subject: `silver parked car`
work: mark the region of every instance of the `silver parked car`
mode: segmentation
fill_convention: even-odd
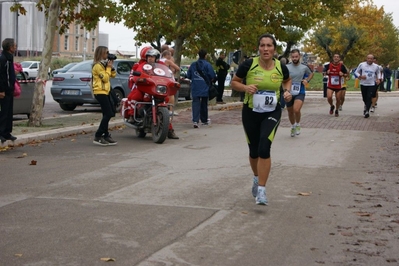
[[[98,104],[97,100],[93,97],[90,85],[92,77],[92,60],[87,60],[77,64],[66,72],[57,74],[54,75],[51,89],[51,93],[55,101],[58,102],[61,108],[66,111],[73,111],[78,106],[85,104]],[[117,73],[116,77],[111,79],[111,87],[116,93],[119,99],[127,97],[130,92],[131,88],[128,87],[128,80],[130,72],[135,61],[127,59],[116,59],[114,62],[114,67]]]
[[[53,70],[51,74],[52,74],[53,77],[56,74],[60,73],[64,73],[66,72],[71,68],[77,64],[78,63],[70,63],[61,68]]]

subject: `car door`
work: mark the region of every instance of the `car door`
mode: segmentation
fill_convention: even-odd
[[[16,77],[20,82],[21,90],[21,94],[19,97],[15,97],[14,100],[13,110],[13,114],[26,114],[29,116],[30,113],[33,100],[33,96],[35,87],[35,83],[27,81],[24,73],[19,73]]]
[[[39,67],[39,63],[38,62],[34,62],[34,64],[33,62],[29,68],[29,78],[36,78],[38,74]]]

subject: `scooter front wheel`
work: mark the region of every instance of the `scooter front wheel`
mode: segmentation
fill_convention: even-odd
[[[160,144],[164,142],[167,136],[169,127],[169,112],[167,108],[165,107],[161,107],[157,109],[156,119],[157,119],[156,123],[153,123],[151,128],[152,130],[152,137],[154,142]]]

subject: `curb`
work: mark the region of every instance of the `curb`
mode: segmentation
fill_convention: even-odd
[[[96,123],[94,124],[85,126],[79,125],[81,126],[73,126],[56,129],[25,134],[17,135],[17,139],[14,143],[14,145],[21,145],[33,142],[47,141],[58,138],[62,138],[66,136],[80,134],[84,134],[91,133],[97,130],[100,123]],[[109,128],[123,125],[122,119],[118,119],[117,121],[113,121],[109,123]],[[9,142],[5,142],[4,146],[6,144]]]
[[[85,125],[73,126],[36,132],[18,135],[16,141],[12,144],[17,145],[22,145],[33,142],[48,141],[53,139],[62,138],[71,135],[82,134],[86,134],[91,133],[96,131],[100,123],[99,121],[98,123],[94,123],[90,125]],[[223,105],[216,105],[208,106],[209,110],[221,110],[229,106],[241,106],[243,102],[235,102],[231,103],[227,103]],[[109,123],[109,128],[116,127],[124,125],[122,118],[118,118],[120,119],[115,119]],[[184,108],[178,111],[186,111],[192,107],[187,107],[189,108]],[[9,140],[2,145],[6,145],[11,142]]]

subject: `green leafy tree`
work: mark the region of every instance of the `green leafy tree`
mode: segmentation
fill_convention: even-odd
[[[257,50],[256,40],[260,34],[267,32],[274,34],[277,39],[285,38],[290,35],[286,32],[288,26],[295,26],[300,30],[305,32],[328,12],[333,14],[342,12],[344,6],[348,1],[309,0],[305,3],[301,0],[282,1],[256,0],[248,2],[236,0],[218,1],[205,0],[201,1],[192,0],[182,1],[173,0],[157,1],[121,0],[122,11],[120,17],[126,26],[136,32],[136,41],[153,43],[160,34],[166,40],[173,40],[175,47],[175,61],[180,65],[181,55],[195,57],[200,48],[204,48],[210,51],[215,51],[215,49],[230,50],[242,49],[245,53],[251,53]],[[297,42],[301,36],[295,36],[296,40],[288,40],[292,42]]]
[[[378,8],[370,1],[355,1],[350,5],[345,6],[345,12],[340,16],[327,16],[315,26],[313,31],[306,40],[305,47],[305,51],[317,54],[324,62],[332,59],[332,53],[338,52],[344,56],[345,64],[349,66],[355,66],[360,62],[364,60],[367,54],[373,54],[378,58],[384,58],[384,62],[396,62],[397,54],[398,32],[393,23],[391,15],[385,13],[383,8]],[[391,59],[385,58],[385,56]]]
[[[39,0],[36,5],[37,9],[44,12],[47,18],[47,26],[44,45],[42,52],[42,57],[38,75],[38,83],[37,81],[33,99],[33,105],[31,114],[28,125],[37,127],[42,125],[42,119],[44,96],[45,81],[48,74],[47,72],[50,66],[52,55],[52,50],[54,39],[56,33],[63,34],[70,24],[74,22],[80,24],[82,28],[84,27],[90,30],[96,28],[100,17],[107,17],[109,22],[115,22],[119,8],[115,2],[110,0],[93,0],[89,1],[83,0],[70,0],[66,1],[60,0]],[[14,12],[18,11],[20,15],[27,15],[23,3],[17,2],[10,10]]]

